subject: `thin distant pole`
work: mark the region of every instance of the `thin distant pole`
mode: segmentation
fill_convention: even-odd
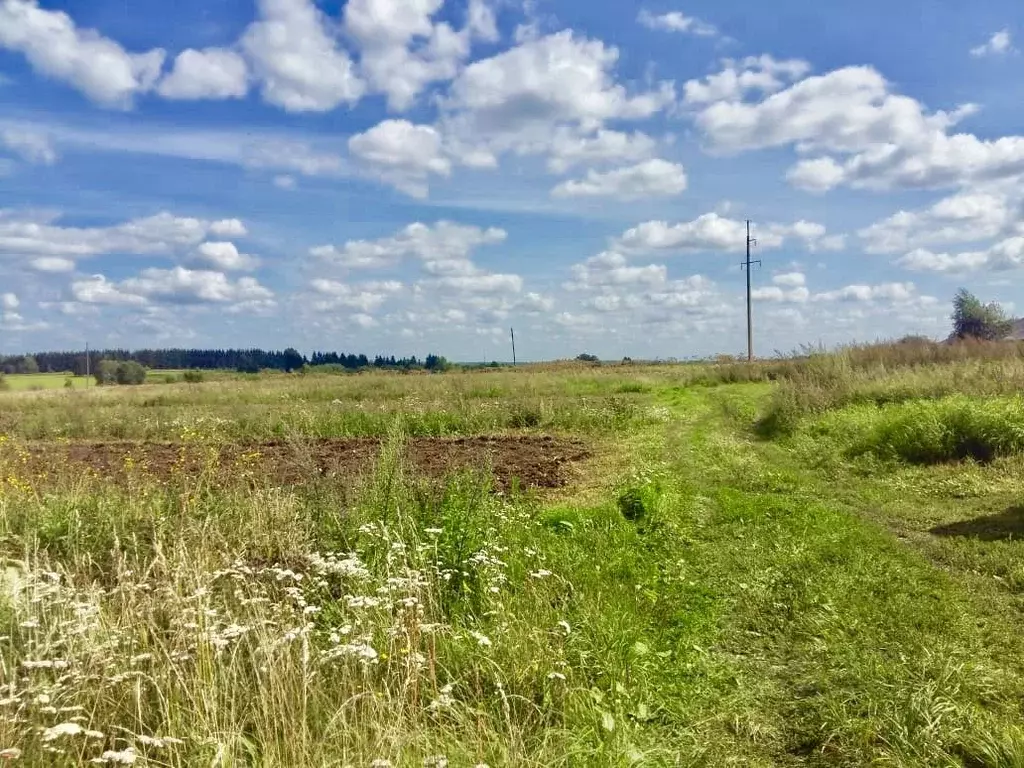
[[[753,362],[754,357],[753,348],[752,301],[751,280],[751,264],[761,264],[760,260],[751,261],[751,246],[756,244],[756,239],[751,238],[750,233],[750,221],[746,220],[746,262],[742,265],[746,269],[746,297],[748,362]]]
[[[514,332],[514,328],[510,328],[511,342],[512,348],[513,366],[516,366],[517,363],[516,358],[515,343]]]

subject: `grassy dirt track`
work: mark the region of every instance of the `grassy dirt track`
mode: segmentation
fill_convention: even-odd
[[[0,550],[6,566],[0,623],[4,699],[0,703],[0,749],[19,749],[22,765],[72,765],[128,757],[144,765],[301,766],[795,765],[1024,766],[1024,636],[1020,609],[1024,564],[1020,539],[1021,459],[1013,450],[988,460],[909,461],[892,438],[890,406],[864,405],[867,394],[900,388],[914,408],[942,402],[955,387],[910,392],[900,366],[857,363],[854,388],[798,366],[773,384],[727,367],[606,368],[432,376],[302,377],[20,397],[0,418]],[[414,469],[417,438],[489,435],[580,452],[564,487],[532,489],[487,473],[493,462],[466,462],[427,482]],[[313,471],[284,485],[272,473],[224,459],[223,447],[245,435],[255,442],[276,435],[312,456],[318,441],[361,435],[378,446],[374,470],[347,484]],[[120,439],[173,442],[194,469],[156,474],[132,450],[106,458],[122,479],[99,487],[61,461],[40,468],[36,440],[70,447]],[[960,420],[923,444],[946,446],[977,422]],[[985,426],[979,444],[1005,444]],[[1013,360],[999,364],[1005,380],[1017,369]],[[787,426],[768,435],[765,422]]]

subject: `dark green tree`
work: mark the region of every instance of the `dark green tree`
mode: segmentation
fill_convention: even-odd
[[[960,339],[970,338],[993,341],[1005,339],[1012,330],[1012,321],[1007,318],[1002,308],[996,303],[983,304],[975,295],[962,287],[957,293],[953,301],[953,312],[951,318],[953,322],[953,337]]]

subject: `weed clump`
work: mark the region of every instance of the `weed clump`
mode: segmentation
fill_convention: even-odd
[[[874,426],[850,448],[851,455],[873,454],[884,459],[896,459],[919,464],[929,464],[969,459],[984,462],[1024,451],[1024,398],[982,400],[963,396],[958,396],[936,401],[919,401],[883,407]]]

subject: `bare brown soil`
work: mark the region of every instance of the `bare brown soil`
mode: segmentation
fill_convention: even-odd
[[[64,476],[84,472],[116,482],[139,476],[165,480],[182,473],[189,474],[207,470],[225,478],[247,477],[259,483],[296,484],[319,478],[350,484],[371,467],[380,450],[380,441],[373,438],[314,438],[297,441],[280,440],[249,444],[209,446],[125,441],[113,442],[76,442],[61,444],[37,444],[29,448],[33,467],[50,475]],[[463,469],[491,470],[498,488],[507,490],[515,481],[523,488],[554,488],[566,484],[572,464],[591,455],[582,441],[543,436],[496,436],[451,439],[413,438],[406,442],[405,461],[415,474],[436,478]]]

